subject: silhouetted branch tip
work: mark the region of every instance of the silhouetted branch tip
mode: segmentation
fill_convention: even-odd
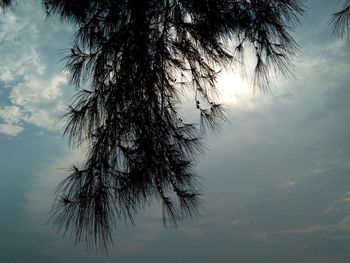
[[[299,22],[298,18],[303,12],[302,1],[296,0],[223,1],[167,0],[156,1],[122,0],[104,1],[44,0],[43,5],[48,15],[57,15],[63,20],[69,21],[77,26],[73,47],[67,52],[65,68],[77,90],[77,94],[65,117],[67,121],[64,133],[73,145],[87,145],[86,161],[82,163],[80,169],[73,167],[70,176],[59,185],[53,213],[53,221],[59,231],[70,231],[77,241],[86,241],[89,247],[107,248],[112,242],[111,231],[123,220],[133,223],[138,211],[146,207],[155,200],[162,201],[164,226],[175,226],[185,218],[198,216],[200,212],[199,186],[194,170],[196,157],[205,150],[200,137],[206,132],[216,132],[227,122],[225,106],[216,102],[216,79],[220,71],[239,61],[249,49],[256,53],[256,62],[254,83],[263,91],[267,91],[272,73],[288,74],[291,70],[293,59],[297,53],[297,46],[289,33]],[[176,110],[182,94],[187,93],[189,89],[195,93],[195,106],[200,116],[200,127],[190,123]],[[229,43],[235,46],[231,51]]]
[[[342,38],[347,38],[348,41],[350,41],[350,0],[345,0],[341,9],[341,10],[333,14],[331,18],[330,23],[332,25],[333,29],[333,34]]]

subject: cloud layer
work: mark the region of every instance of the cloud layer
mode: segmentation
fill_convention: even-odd
[[[51,130],[57,129],[54,124],[57,122],[57,116],[63,111],[66,100],[63,89],[67,87],[67,81],[65,76],[58,68],[59,54],[63,48],[67,46],[69,31],[63,27],[63,29],[59,29],[54,21],[50,22],[45,20],[43,13],[37,3],[30,1],[18,4],[15,13],[8,12],[0,16],[0,56],[1,60],[0,71],[0,89],[2,90],[0,100],[0,116],[2,123],[0,133],[15,136],[25,129],[28,124]],[[60,40],[55,39],[55,35],[60,35]]]

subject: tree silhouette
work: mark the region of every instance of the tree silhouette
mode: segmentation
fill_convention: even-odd
[[[225,122],[224,106],[214,101],[216,76],[221,69],[244,62],[245,50],[253,50],[256,59],[254,83],[264,91],[268,90],[269,80],[271,73],[289,74],[293,59],[297,50],[297,45],[289,33],[299,21],[298,17],[302,12],[302,0],[253,0],[249,1],[213,0],[196,1],[192,0],[97,0],[93,1],[63,0],[43,0],[48,15],[56,15],[77,26],[74,45],[66,59],[66,69],[78,92],[65,117],[68,119],[64,134],[68,136],[71,144],[86,147],[86,160],[80,167],[73,166],[69,177],[59,185],[53,211],[53,219],[59,230],[72,231],[78,241],[87,241],[89,247],[105,250],[112,242],[111,232],[122,218],[133,223],[135,214],[155,200],[161,200],[163,207],[163,221],[165,226],[175,226],[178,221],[198,215],[200,204],[198,186],[193,168],[197,154],[203,152],[201,137],[206,130],[215,131]],[[187,123],[176,108],[181,94],[190,90],[194,92],[194,106],[200,113],[200,129],[194,123]]]
[[[11,7],[12,7],[13,1],[14,0],[0,0],[0,10],[5,10]]]
[[[333,34],[342,37],[346,37],[350,42],[350,0],[345,0],[342,7],[340,11],[339,11],[334,14],[333,15],[331,19],[331,23],[333,26]]]
[[[86,158],[82,165],[72,167],[70,176],[57,187],[57,195],[52,212],[52,218],[59,231],[70,232],[76,237],[77,242],[86,241],[89,247],[105,251],[112,242],[112,231],[121,219],[134,223],[134,216],[157,199],[163,203],[163,222],[165,226],[176,226],[177,222],[189,217],[198,216],[200,207],[199,188],[194,169],[196,156],[204,150],[201,138],[206,131],[218,131],[225,121],[225,107],[216,101],[216,76],[222,69],[236,65],[244,67],[245,53],[251,51],[255,55],[254,86],[268,93],[270,77],[278,74],[287,75],[291,73],[292,62],[297,52],[297,44],[289,34],[299,22],[298,18],[303,12],[303,0],[85,0],[41,0],[48,15],[58,15],[62,20],[74,24],[77,29],[74,38],[74,45],[66,58],[66,69],[78,92],[66,115],[67,124],[64,132],[73,146],[85,146]],[[194,106],[200,113],[200,127],[186,122],[177,109],[182,93],[194,92]],[[333,33],[342,37],[350,38],[350,0],[345,0],[342,9],[332,16]],[[0,0],[0,11],[13,7],[14,0]]]

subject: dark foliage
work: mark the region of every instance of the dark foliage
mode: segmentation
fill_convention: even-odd
[[[193,168],[197,154],[203,151],[200,138],[204,130],[217,130],[225,120],[224,107],[214,101],[216,76],[220,69],[235,64],[243,63],[243,55],[246,49],[253,50],[256,56],[255,77],[254,81],[263,91],[267,91],[271,71],[288,75],[297,46],[289,32],[298,22],[298,17],[302,12],[302,3],[298,0],[201,0],[92,0],[88,1],[68,0],[43,0],[48,15],[58,15],[64,20],[76,24],[78,29],[74,37],[75,43],[66,59],[66,68],[72,82],[76,87],[78,93],[66,116],[68,121],[65,132],[72,144],[86,146],[86,161],[79,167],[74,166],[69,177],[59,185],[53,211],[53,219],[59,230],[71,231],[78,241],[86,241],[91,246],[104,251],[112,241],[111,231],[122,218],[132,223],[138,211],[145,208],[154,200],[162,200],[164,225],[174,227],[179,220],[198,215],[200,202],[197,183]],[[182,93],[191,90],[195,93],[195,107],[200,111],[201,129],[190,123],[186,123],[176,108]]]
[[[350,0],[345,0],[342,7],[340,11],[339,11],[334,14],[333,15],[331,19],[331,23],[333,26],[333,34],[343,38],[344,37],[346,37],[350,42]]]
[[[0,0],[0,10],[5,10],[12,7],[14,1],[12,0]]]

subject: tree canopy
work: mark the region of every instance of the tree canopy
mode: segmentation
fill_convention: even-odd
[[[7,9],[11,7],[13,3],[13,1],[11,0],[0,0],[0,9]]]
[[[200,137],[205,130],[217,130],[225,120],[224,107],[214,101],[216,76],[220,69],[244,61],[242,56],[246,49],[253,49],[256,59],[254,82],[266,92],[271,71],[288,74],[298,47],[289,32],[299,22],[298,17],[302,12],[302,2],[297,0],[265,1],[195,1],[187,0],[139,1],[135,0],[103,1],[73,1],[51,0],[43,2],[49,15],[57,14],[63,19],[78,25],[74,46],[67,58],[66,69],[78,91],[75,101],[66,116],[68,120],[65,132],[73,144],[87,146],[87,160],[79,167],[73,166],[71,175],[58,187],[59,198],[54,209],[54,215],[59,228],[72,228],[79,240],[88,240],[89,244],[104,249],[111,241],[111,230],[121,217],[132,222],[136,213],[155,200],[162,200],[164,225],[174,226],[180,220],[197,215],[200,203],[198,189],[193,167],[196,157],[203,149]],[[192,123],[187,123],[176,109],[181,93],[190,89],[195,92],[195,106],[199,111],[201,120],[199,129]]]
[[[70,176],[59,185],[52,213],[54,222],[60,231],[72,231],[78,241],[86,241],[90,247],[104,250],[112,243],[112,229],[122,220],[133,222],[136,214],[155,200],[160,200],[163,205],[163,220],[165,226],[172,226],[187,217],[197,216],[200,211],[200,194],[194,168],[197,155],[204,150],[201,138],[206,131],[217,131],[226,120],[224,106],[215,101],[216,87],[216,77],[220,70],[233,66],[244,66],[246,52],[252,52],[255,58],[254,85],[264,92],[268,91],[270,77],[276,74],[290,75],[293,61],[298,52],[298,47],[291,34],[304,10],[303,0],[202,0],[92,0],[88,1],[72,0],[43,0],[43,6],[49,16],[57,15],[64,21],[74,24],[77,29],[74,36],[74,44],[66,58],[66,69],[77,92],[75,99],[65,116],[67,120],[64,134],[68,136],[72,145],[86,147],[86,159],[81,165],[72,167]],[[194,108],[200,112],[200,127],[188,122],[178,111],[177,106],[181,101],[181,93],[194,92]],[[347,0],[342,10],[334,15],[333,23],[336,32],[349,32],[349,19],[350,1]],[[1,0],[0,8],[11,7],[11,0]]]
[[[343,37],[347,37],[348,40],[350,40],[350,0],[345,0],[347,1],[344,1],[343,5],[340,11],[339,11],[332,15],[331,22],[333,26],[333,33],[338,36]]]

